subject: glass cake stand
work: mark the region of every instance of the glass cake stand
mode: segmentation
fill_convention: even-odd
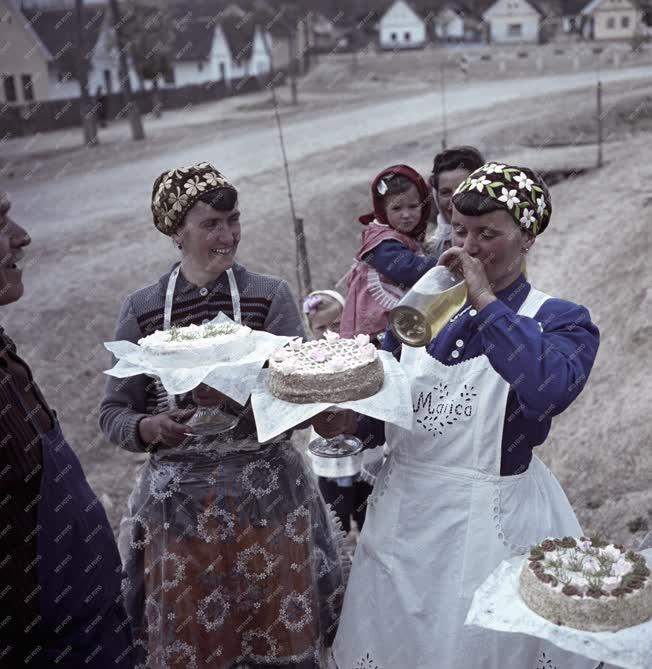
[[[353,435],[346,434],[342,434],[332,438],[326,438],[319,436],[311,441],[308,446],[308,450],[314,455],[318,457],[329,458],[340,458],[353,456],[358,454],[364,450],[364,444],[359,438]],[[327,413],[338,414],[345,410],[339,409],[329,409]]]
[[[201,437],[219,435],[229,431],[238,423],[238,416],[226,413],[219,406],[198,406],[195,412],[186,423],[187,430],[184,434],[191,437]]]

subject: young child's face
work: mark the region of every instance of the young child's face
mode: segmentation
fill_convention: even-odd
[[[339,333],[342,310],[342,306],[334,301],[330,301],[309,317],[311,331],[316,339],[322,338],[326,330]]]
[[[418,225],[420,221],[422,213],[422,202],[416,187],[412,184],[406,192],[388,196],[385,200],[385,212],[387,220],[390,226],[400,232],[407,234],[411,233]]]

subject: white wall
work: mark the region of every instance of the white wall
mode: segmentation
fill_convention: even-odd
[[[537,42],[539,37],[539,14],[524,0],[499,0],[484,13],[484,19],[490,23],[490,42],[503,43]]]
[[[626,0],[604,0],[595,10],[593,14],[594,22],[594,39],[628,39],[633,37],[641,20],[640,13],[631,3]],[[623,25],[624,20],[627,25]]]
[[[451,9],[444,9],[437,17],[435,28],[435,33],[438,38],[443,39],[463,39],[465,34],[464,31],[464,19]]]
[[[379,36],[380,46],[384,48],[405,48],[425,45],[426,40],[426,29],[425,22],[402,0],[397,0],[384,15],[379,22]]]

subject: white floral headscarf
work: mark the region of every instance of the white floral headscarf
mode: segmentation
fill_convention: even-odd
[[[513,166],[492,162],[484,165],[472,173],[458,187],[453,196],[453,205],[460,194],[475,191],[496,201],[511,215],[518,226],[535,236],[542,233],[550,222],[552,208],[550,195],[547,187],[542,178],[529,168]]]
[[[185,215],[201,196],[224,187],[233,188],[224,176],[213,166],[205,161],[194,165],[163,172],[156,180],[153,187],[151,208],[155,226],[164,234],[171,235],[182,225]]]

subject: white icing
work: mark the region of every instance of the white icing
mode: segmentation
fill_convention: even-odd
[[[327,342],[332,343],[340,339],[340,335],[337,333],[333,332],[329,330],[326,330],[325,334],[324,332],[324,337]]]
[[[369,335],[365,334],[359,334],[355,337],[355,341],[360,347],[364,347],[366,346],[370,343],[370,339]]]
[[[280,363],[287,359],[289,354],[289,353],[286,348],[281,348],[279,349],[273,353],[272,359],[277,362]]]
[[[345,361],[340,358],[335,357],[331,359],[328,363],[328,367],[329,371],[336,372],[344,371],[346,367]]]
[[[296,351],[300,350],[303,344],[302,340],[299,338],[292,340],[289,345],[291,350]]]
[[[232,323],[214,325],[210,324],[194,325],[166,330],[159,330],[139,340],[138,344],[151,352],[158,353],[185,351],[196,349],[208,349],[247,337],[251,332],[251,328]]]
[[[287,358],[281,365],[281,372],[286,375],[293,373],[297,368],[297,364],[296,360],[292,358]]]
[[[292,374],[311,375],[315,374],[340,372],[361,367],[373,362],[377,357],[377,350],[370,342],[361,347],[356,340],[340,338],[336,333],[331,333],[330,340],[326,338],[304,342],[297,340],[284,350],[280,357],[273,355],[269,364],[277,369],[284,375]],[[293,365],[286,364],[289,360],[293,360]]]
[[[371,344],[367,344],[365,347],[360,349],[359,355],[361,360],[365,362],[371,362],[375,359],[377,355],[377,351],[375,347]]]

